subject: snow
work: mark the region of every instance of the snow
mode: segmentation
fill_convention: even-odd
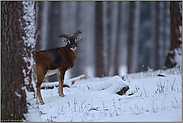
[[[35,1],[24,1],[22,2],[24,14],[23,15],[23,19],[25,22],[25,27],[23,27],[22,25],[22,27],[25,32],[25,36],[22,36],[22,40],[24,41],[24,47],[28,47],[29,48],[24,48],[25,54],[23,54],[23,58],[25,63],[30,63],[30,65],[27,64],[26,68],[23,68],[22,72],[23,72],[25,78],[24,80],[26,85],[30,84],[29,83],[29,79],[26,78],[28,78],[27,75],[30,74],[30,70],[31,71],[34,64],[35,64],[32,52],[35,50],[36,41],[35,37],[36,33],[36,25],[35,14],[36,12],[34,7],[35,3]],[[33,80],[32,82],[31,82],[34,87],[35,89],[36,87],[36,86]],[[21,26],[22,24],[23,23],[21,19],[19,19],[21,23]],[[28,55],[30,54],[31,56]],[[27,72],[25,71],[28,70]]]
[[[69,85],[70,88],[64,86],[64,91],[65,97],[61,98],[58,94],[58,87],[54,87],[53,89],[41,89],[42,96],[45,103],[44,105],[37,105],[39,108],[36,112],[34,107],[34,109],[29,109],[29,113],[26,114],[26,118],[28,121],[55,122],[83,122],[81,121],[90,122],[127,122],[131,121],[140,122],[155,122],[159,121],[170,122],[182,122],[182,70],[179,68],[173,68],[173,69],[153,71],[141,72],[140,73],[128,74],[122,79],[118,76],[114,76],[98,78],[96,77],[89,78],[85,78],[75,82],[75,84],[71,85],[72,79],[65,80],[65,84]],[[116,92],[125,86],[129,86],[130,89],[127,91],[125,95],[117,95]]]
[[[123,76],[127,74],[127,69],[128,71],[127,66],[128,65],[120,65],[119,70],[119,75],[122,76]]]
[[[29,83],[29,80],[27,76],[28,75],[29,75],[31,70],[32,70],[33,65],[35,64],[33,56],[33,53],[32,53],[35,49],[36,41],[35,37],[36,33],[36,25],[35,14],[36,12],[34,7],[35,3],[35,1],[24,1],[22,2],[24,14],[23,15],[23,19],[25,22],[25,27],[22,26],[22,27],[25,32],[25,36],[22,36],[22,40],[24,41],[24,47],[28,47],[29,48],[24,48],[24,51],[27,53],[23,54],[23,56],[24,62],[27,63],[27,65],[25,69],[24,67],[22,71],[23,73],[25,78],[24,80],[26,85],[30,84]],[[34,81],[32,81],[31,82],[33,86],[35,90],[36,89],[36,85]],[[19,19],[21,23],[22,25],[22,20],[20,19]],[[28,64],[29,62],[31,64]],[[25,71],[28,70],[27,72]],[[29,55],[30,53],[30,57]],[[33,76],[32,79],[33,80]]]
[[[15,91],[15,93],[19,98],[20,100],[22,96]]]
[[[30,120],[34,119],[34,121],[41,121],[41,120],[39,116],[39,112],[36,110],[39,108],[36,104],[36,100],[38,100],[34,98],[36,94],[36,84],[33,80],[33,72],[31,73],[32,69],[35,64],[35,63],[32,52],[35,51],[36,39],[36,21],[35,17],[36,12],[35,7],[35,1],[24,1],[22,2],[23,10],[23,14],[22,18],[19,18],[19,22],[20,21],[22,26],[22,30],[24,30],[25,34],[26,35],[22,36],[22,40],[24,43],[24,54],[22,54],[24,62],[26,65],[27,66],[22,66],[22,72],[24,76],[24,87],[21,88],[24,89],[26,93],[26,98],[28,110],[29,117],[26,118],[27,121],[32,121]],[[26,85],[28,85],[31,83],[34,89],[35,93],[34,92],[30,92],[27,90]],[[31,74],[32,80],[30,82],[30,78],[27,76]],[[20,98],[21,98],[20,96],[16,91],[15,94]],[[23,25],[23,22],[25,22],[25,25]],[[33,115],[33,119],[32,117]],[[25,115],[26,117],[26,114]]]
[[[177,62],[176,66],[178,67],[181,67],[182,65],[182,48],[178,48],[174,49],[175,55],[175,59],[174,57],[176,64]]]
[[[86,66],[85,71],[86,75],[92,77],[94,76],[94,66],[93,68],[90,64],[89,66]]]

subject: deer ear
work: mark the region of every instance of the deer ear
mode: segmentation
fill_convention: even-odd
[[[81,36],[78,36],[76,39],[76,41],[79,41],[81,38]]]
[[[62,39],[63,42],[67,43],[69,41],[66,39]]]

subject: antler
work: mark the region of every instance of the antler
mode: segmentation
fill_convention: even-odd
[[[62,37],[64,37],[68,39],[70,36],[66,34],[61,34],[60,33],[59,38]]]
[[[82,34],[81,31],[76,31],[73,36],[75,37],[79,34]]]

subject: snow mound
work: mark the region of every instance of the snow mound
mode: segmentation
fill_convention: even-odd
[[[118,92],[125,87],[128,87],[127,83],[124,82],[120,77],[116,75],[116,76],[113,77],[107,80],[103,81],[96,82],[91,84],[88,84],[87,87],[89,90],[94,90],[101,91],[103,90],[108,91],[112,93],[116,93]]]

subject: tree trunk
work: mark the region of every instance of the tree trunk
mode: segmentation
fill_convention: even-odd
[[[29,61],[34,59],[33,58],[33,51],[35,47],[35,42],[31,39],[32,42],[29,42],[29,40],[32,35],[27,36],[28,32],[30,34],[29,30],[31,30],[31,32],[34,36],[34,38],[36,38],[35,33],[36,33],[36,29],[29,26],[29,24],[36,24],[34,23],[28,23],[26,13],[27,9],[25,7],[25,2],[1,2],[1,8],[2,12],[1,17],[1,25],[2,23],[1,31],[1,35],[2,35],[1,39],[2,43],[1,50],[1,66],[2,64],[1,73],[1,121],[5,120],[17,122],[15,121],[21,121],[25,118],[23,114],[27,112],[27,103],[25,90],[32,91],[34,91],[35,84],[33,83],[32,76],[32,67],[33,61],[31,62]],[[30,3],[30,4],[34,6],[34,3]],[[22,87],[26,86],[24,89]]]
[[[43,2],[39,2],[39,6],[38,21],[38,31],[39,29],[38,38],[38,50],[43,50],[47,49],[48,45],[48,33],[47,35],[48,29],[48,25],[47,27],[48,23],[48,14],[49,6],[49,2],[45,1]]]
[[[170,51],[167,56],[166,59],[166,60],[165,64],[166,68],[171,68],[177,65],[177,66],[181,66],[182,64],[182,45],[181,47],[182,41],[182,2],[170,2],[170,9],[171,25],[171,38],[170,47]]]
[[[110,76],[114,75],[115,67],[115,54],[117,49],[116,44],[117,44],[118,26],[119,26],[118,23],[118,18],[119,20],[118,15],[119,10],[118,8],[119,2],[115,1],[114,1],[110,4],[112,4],[111,17],[110,16],[111,22],[111,31],[110,35],[111,33],[110,42],[110,48],[111,48],[110,52],[109,56],[110,54],[110,64],[109,64],[110,66],[109,71],[109,75],[112,75]]]
[[[86,32],[85,34],[86,40],[82,40],[82,41],[86,41],[87,42],[85,47],[86,53],[86,58],[82,60],[85,60],[86,64],[86,66],[85,71],[88,76],[94,76],[94,51],[93,52],[94,46],[94,33],[95,35],[94,30],[95,27],[93,26],[95,22],[94,21],[95,7],[95,3],[94,1],[92,2],[87,2],[87,5],[85,6],[89,6],[86,9],[86,24],[88,28],[86,28]]]
[[[124,2],[124,1],[119,4],[121,4],[121,8],[120,12],[121,10],[120,14],[121,13],[120,17],[121,15],[119,30],[120,31],[119,34],[119,46],[118,44],[120,54],[119,57],[119,69],[118,67],[119,71],[118,69],[119,73],[118,71],[119,76],[123,76],[123,75],[127,74],[127,48],[128,50],[127,45],[127,38],[128,30],[127,32],[128,28],[127,26],[128,24],[128,8],[129,10],[128,3],[130,2]],[[122,17],[125,16],[125,18]]]
[[[157,2],[153,1],[151,2],[150,3],[151,8],[150,11],[151,17],[150,15],[151,24],[151,28],[150,32],[151,30],[150,43],[150,55],[149,66],[151,69],[155,69],[156,59],[155,60],[156,55],[155,53],[157,49],[156,50],[155,44],[157,35],[156,37],[156,33],[157,29],[156,31],[157,20],[156,22],[157,17],[156,13],[157,9]]]
[[[72,1],[70,2],[66,2],[68,10],[63,10],[63,12],[68,11],[67,14],[68,15],[65,15],[63,19],[65,18],[66,23],[65,23],[62,25],[68,24],[67,27],[64,28],[63,31],[65,31],[65,29],[67,30],[66,28],[68,28],[68,33],[67,31],[66,33],[70,35],[71,35],[75,34],[73,33],[76,32],[78,21],[77,16],[79,16],[78,11],[78,3],[76,1]],[[77,76],[78,75],[79,67],[77,59],[78,60],[78,56],[77,54],[77,58],[75,62],[75,63],[74,67],[70,70],[67,71],[67,73],[70,72],[70,77],[68,78],[75,76]],[[79,43],[78,44],[79,46]]]
[[[182,27],[181,29],[182,25],[182,2],[170,2],[170,8],[171,24],[171,41],[170,50],[173,50],[177,48],[181,48],[180,47],[182,43],[182,32],[181,34],[182,30],[181,32]]]
[[[7,120],[11,121],[20,120],[25,117],[23,115],[26,111],[26,99],[25,91],[20,89],[22,88],[21,87],[24,83],[22,71],[23,60],[22,56],[23,52],[23,42],[21,42],[22,34],[23,36],[21,24],[19,20],[22,13],[19,12],[20,11],[22,12],[22,3],[20,2],[1,2],[1,8],[2,12],[1,17],[1,32],[2,36],[1,57],[1,105],[1,120]],[[21,97],[20,99],[16,94],[16,93],[22,96]]]
[[[103,15],[102,19],[103,23],[103,50],[102,52],[104,60],[104,67],[105,65],[104,70],[107,76],[108,74],[109,76],[109,59],[108,59],[110,54],[108,54],[109,49],[108,38],[109,38],[108,36],[110,35],[107,28],[108,28],[108,24],[109,18],[107,15],[108,2],[104,1],[103,4]]]
[[[129,36],[128,41],[129,39],[128,46],[128,73],[130,73],[137,72],[138,70],[138,49],[139,45],[138,47],[139,41],[139,31],[140,15],[140,2],[130,2],[130,17],[129,26],[130,24],[129,29],[129,34],[128,34]]]
[[[105,70],[105,68],[104,61],[105,63],[103,56],[104,45],[103,42],[103,19],[102,21],[103,13],[103,4],[104,3],[100,2],[97,1],[95,5],[95,76],[100,77],[105,76],[107,74]]]
[[[118,23],[117,25],[117,29],[116,29],[117,31],[116,38],[117,36],[116,40],[115,51],[114,57],[115,55],[114,59],[115,57],[114,61],[115,59],[114,64],[114,71],[113,75],[118,75],[119,74],[120,60],[120,51],[121,47],[119,47],[120,42],[122,42],[122,40],[120,40],[120,35],[122,35],[121,32],[122,22],[121,24],[122,20],[121,11],[122,7],[121,6],[121,2],[118,2],[118,6],[117,4],[118,8],[117,23]]]
[[[87,16],[86,9],[87,8],[86,5],[87,2],[83,2],[85,1],[81,2],[78,2],[77,5],[77,10],[78,8],[77,14],[78,12],[77,24],[76,24],[77,26],[75,31],[80,30],[82,33],[82,38],[80,42],[79,40],[77,47],[78,47],[77,50],[77,58],[75,67],[77,67],[77,71],[75,71],[75,74],[71,75],[74,77],[79,75],[84,74],[85,70],[84,72],[84,68],[86,67],[86,61],[84,60],[86,57],[86,48],[85,50],[86,42],[86,28],[84,27],[88,26],[84,20],[83,22],[83,18],[85,18]],[[73,70],[74,72],[74,69]]]
[[[158,45],[159,49],[158,50],[159,64],[159,68],[162,68],[164,64],[165,61],[164,58],[165,55],[164,54],[165,49],[164,51],[164,44],[165,46],[164,41],[165,40],[164,37],[165,34],[164,29],[165,22],[164,13],[164,2],[162,1],[157,2],[159,3],[158,7],[159,7],[158,19],[159,23],[158,21],[159,25],[158,30],[159,34],[158,41]]]
[[[155,69],[159,69],[160,67],[159,63],[160,59],[158,54],[159,52],[159,34],[160,36],[159,31],[159,25],[160,27],[158,16],[160,11],[159,8],[159,1],[156,1],[156,21],[155,19],[156,23],[156,28],[155,26],[156,31],[155,34],[156,32],[155,37],[155,43],[154,41],[155,45],[155,52],[154,50],[155,54],[155,67],[154,65]]]
[[[170,48],[170,11],[169,6],[170,8],[170,2],[168,1],[166,2],[165,3],[165,14],[164,12],[165,16],[165,19],[166,17],[165,22],[165,43],[164,48],[165,46],[164,50],[165,48],[165,57],[168,53]],[[166,61],[166,58],[165,59]]]

